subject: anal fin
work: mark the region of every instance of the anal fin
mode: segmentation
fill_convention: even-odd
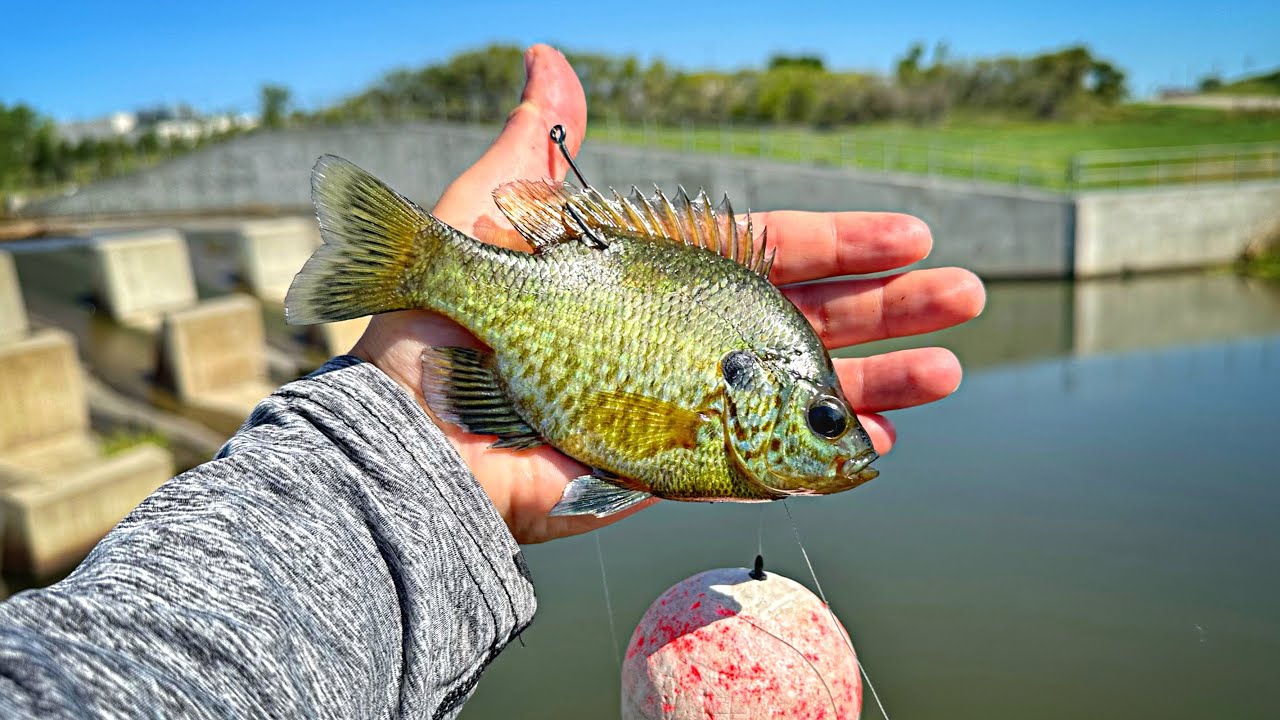
[[[431,347],[424,351],[422,357],[423,368],[422,391],[427,403],[440,419],[453,423],[474,434],[499,436],[491,447],[521,449],[535,447],[546,441],[519,416],[502,386],[493,354],[463,347]]]
[[[550,516],[594,515],[596,517],[605,517],[625,510],[651,497],[650,493],[616,486],[594,475],[585,475],[574,479],[566,486],[561,499],[549,512]]]

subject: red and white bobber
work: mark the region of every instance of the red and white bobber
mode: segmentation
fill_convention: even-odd
[[[801,584],[772,572],[759,573],[742,568],[722,568],[699,573],[672,586],[651,605],[634,632],[626,652],[622,673],[622,719],[627,720],[744,720],[794,718],[837,720],[856,720],[860,716],[862,689],[858,665],[845,631],[834,619],[823,602]]]

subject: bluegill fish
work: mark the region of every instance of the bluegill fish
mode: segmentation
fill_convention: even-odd
[[[797,494],[827,494],[852,488],[877,476],[868,465],[878,456],[841,390],[831,359],[807,320],[767,278],[772,257],[726,201],[714,208],[706,195],[606,195],[554,181],[516,181],[494,191],[495,202],[535,252],[524,253],[482,243],[448,226],[361,169],[337,157],[325,156],[314,167],[312,189],[324,242],[295,277],[285,303],[289,323],[327,322],[417,307],[444,314],[470,331],[492,350],[436,347],[424,353],[423,394],[436,416],[474,433],[497,436],[494,447],[525,448],[547,443],[595,470],[571,482],[551,514],[612,514],[652,496],[690,501],[767,501]]]

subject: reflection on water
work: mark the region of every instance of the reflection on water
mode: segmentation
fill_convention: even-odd
[[[1078,282],[1005,282],[988,286],[988,302],[982,316],[961,327],[924,336],[873,343],[838,351],[837,355],[858,356],[932,344],[953,349],[969,370],[1069,355],[1083,356],[1198,344],[1280,332],[1280,285],[1228,274],[1183,273]]]
[[[1076,284],[1043,282],[994,284],[984,316],[962,329],[857,348],[859,354],[932,343],[952,348],[966,362],[967,380],[952,400],[896,414],[900,446],[877,463],[882,477],[851,493],[789,502],[825,589],[895,717],[1074,718],[1079,716],[1280,718],[1271,670],[1280,659],[1280,485],[1274,445],[1280,418],[1280,288],[1229,276],[1174,275]],[[592,537],[526,548],[541,603],[535,624],[496,661],[461,716],[467,720],[617,716],[619,671]],[[667,502],[600,533],[616,625],[627,634],[652,600],[675,581],[711,567],[749,565],[762,542],[768,567],[811,585],[782,506],[706,505]],[[32,315],[72,329],[92,370],[136,396],[154,394],[146,379],[154,363],[154,337],[119,329],[78,299],[92,290],[85,257],[66,252],[18,254],[19,269]],[[202,296],[226,291],[228,273],[196,265]],[[297,338],[269,308],[268,335],[278,349],[297,348]]]

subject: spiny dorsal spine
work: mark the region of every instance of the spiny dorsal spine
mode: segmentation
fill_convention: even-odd
[[[636,188],[626,197],[611,189],[612,199],[589,187],[580,191],[564,182],[543,181],[516,181],[500,187],[494,194],[496,203],[516,228],[536,248],[578,238],[583,231],[565,210],[570,207],[590,229],[618,230],[665,239],[708,250],[740,264],[762,277],[768,278],[775,254],[767,248],[767,228],[756,243],[750,214],[740,223],[726,194],[718,207],[714,207],[705,190],[692,197],[681,187],[674,198],[668,198],[656,185],[654,194],[647,198]]]

